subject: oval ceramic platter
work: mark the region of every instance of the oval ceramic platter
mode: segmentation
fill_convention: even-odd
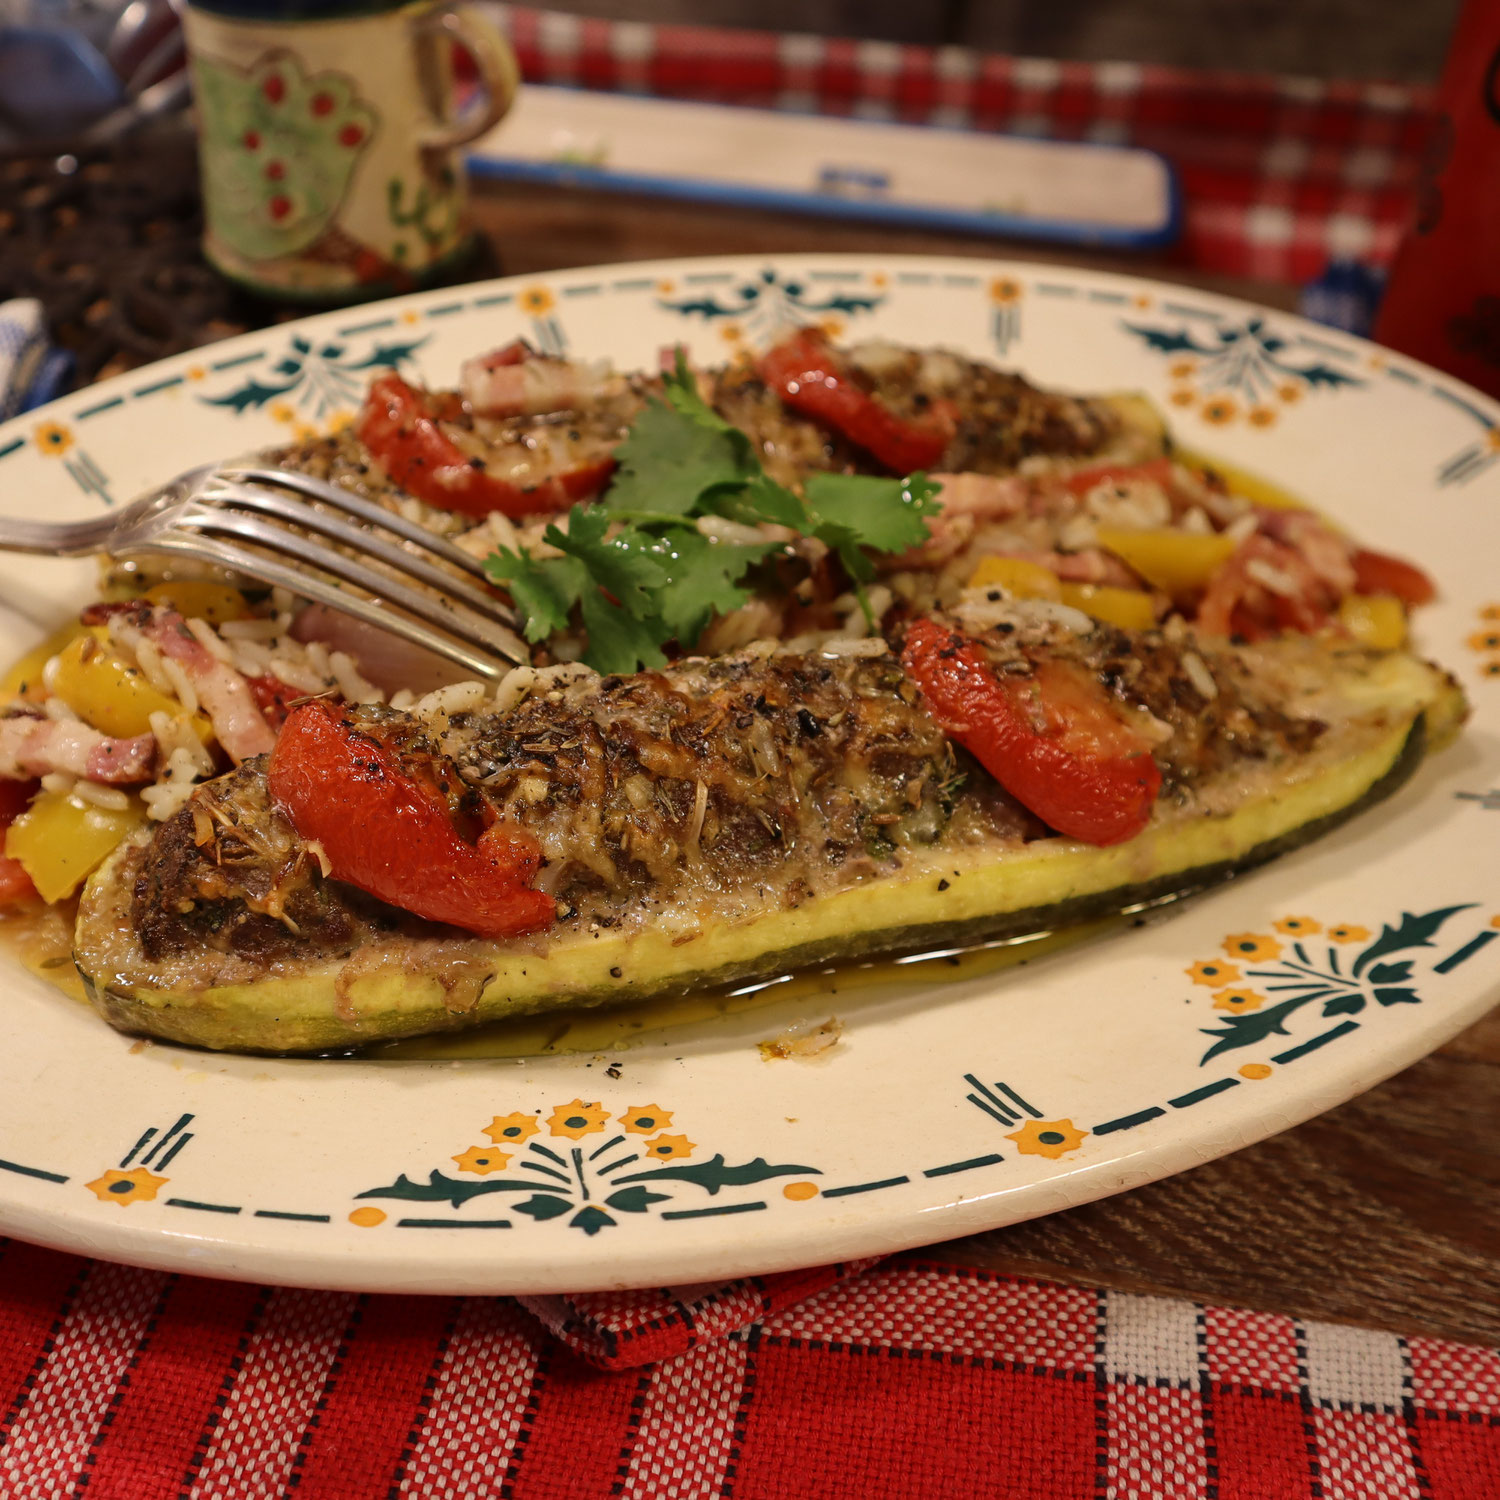
[[[706,363],[807,320],[847,337],[946,345],[1073,390],[1144,389],[1168,412],[1179,440],[1285,485],[1347,521],[1369,544],[1411,555],[1440,581],[1442,600],[1419,615],[1420,647],[1458,674],[1476,707],[1466,734],[1393,798],[1326,839],[1153,921],[998,972],[954,971],[853,988],[837,976],[787,998],[567,1054],[469,1060],[264,1060],[137,1044],[6,959],[0,1022],[0,1228],[22,1237],[108,1257],[214,1275],[353,1289],[539,1293],[692,1282],[890,1251],[1041,1215],[1191,1167],[1332,1107],[1430,1051],[1487,1009],[1500,980],[1500,407],[1424,367],[1297,319],[1178,287],[1049,267],[953,260],[781,257],[617,266],[445,290],[279,326],[118,378],[0,428],[0,491],[5,511],[59,519],[87,515],[190,466],[349,420],[372,372],[391,365],[431,383],[453,382],[462,357],[522,335],[548,350],[654,367],[660,347],[683,340]],[[3,652],[16,655],[89,595],[90,565],[3,559]],[[809,1060],[766,1057],[757,1042],[837,1017],[836,1044]]]

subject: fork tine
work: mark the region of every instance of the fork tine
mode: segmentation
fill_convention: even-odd
[[[293,568],[228,541],[187,531],[168,531],[134,549],[184,556],[257,578],[266,583],[326,605],[407,640],[457,664],[481,678],[499,681],[511,668],[511,662],[499,659],[490,647],[481,652],[380,605],[343,589],[316,574]]]
[[[512,612],[499,600],[397,546],[354,525],[320,511],[302,501],[258,485],[229,485],[206,488],[198,498],[217,506],[251,510],[291,522],[379,560],[401,574],[418,579],[439,592],[456,597],[473,610],[514,630],[517,622]]]
[[[415,616],[460,639],[518,663],[529,661],[529,655],[518,637],[507,628],[439,598],[401,584],[328,547],[250,515],[209,504],[190,507],[178,521],[201,532],[231,536],[282,555],[293,557],[308,567],[328,572],[398,609]],[[307,592],[293,584],[293,592]]]
[[[273,468],[236,466],[219,470],[221,477],[247,479],[296,491],[356,517],[367,525],[378,527],[420,547],[476,578],[486,579],[481,563],[445,538],[336,484],[292,471]]]

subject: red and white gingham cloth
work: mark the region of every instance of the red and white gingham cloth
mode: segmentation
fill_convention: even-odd
[[[553,1338],[514,1299],[344,1295],[222,1283],[127,1268],[0,1241],[0,1494],[7,1500],[271,1500],[352,1500],[404,1496],[426,1500],[732,1497],[736,1500],[874,1500],[977,1496],[1032,1500],[1481,1500],[1500,1495],[1500,1351],[937,1266],[915,1257],[671,1292],[551,1299],[532,1304],[567,1342]]]
[[[1437,118],[1432,91],[1411,86],[1195,71],[1127,62],[1090,63],[1001,56],[952,47],[933,49],[885,42],[610,21],[514,6],[495,7],[514,44],[525,77],[532,81],[780,109],[1139,146],[1160,151],[1178,167],[1185,205],[1180,260],[1208,272],[1301,283],[1321,275],[1330,258],[1352,257],[1380,267],[1390,260],[1408,217],[1422,152]]]

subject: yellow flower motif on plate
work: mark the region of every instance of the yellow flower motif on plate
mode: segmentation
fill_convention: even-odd
[[[327,431],[330,436],[338,434],[352,427],[356,420],[356,413],[346,410],[341,410],[334,413],[329,419],[327,425]]]
[[[1291,404],[1301,399],[1302,393],[1301,387],[1291,382],[1287,382],[1278,387],[1277,394],[1281,401]]]
[[[884,273],[876,272],[871,278],[871,283],[874,288],[878,290],[884,290],[889,284],[889,277]]]
[[[670,1127],[673,1121],[673,1113],[661,1109],[652,1103],[644,1106],[633,1106],[617,1118],[628,1133],[648,1134]]]
[[[186,378],[190,381],[197,382],[207,378],[207,372],[206,368],[200,365],[191,365],[186,371]]]
[[[731,322],[723,326],[720,331],[720,335],[725,342],[734,345],[743,341],[743,331],[739,324]]]
[[[461,1170],[483,1176],[502,1169],[508,1164],[510,1157],[507,1153],[491,1148],[472,1146],[462,1153],[451,1157]]]
[[[293,441],[299,443],[308,443],[313,442],[320,438],[321,434],[315,426],[305,423],[297,423],[293,429]]]
[[[1002,277],[992,280],[989,286],[989,294],[992,301],[1000,305],[1006,305],[1014,303],[1020,299],[1022,292],[1021,284],[1010,278]]]
[[[1196,398],[1195,393],[1190,387],[1178,387],[1171,391],[1169,398],[1174,405],[1186,407],[1192,405]]]
[[[1479,670],[1484,675],[1493,677],[1500,676],[1500,660],[1494,659],[1484,662]]]
[[[528,1114],[518,1112],[505,1116],[493,1117],[491,1124],[481,1131],[496,1144],[521,1144],[540,1131],[540,1127],[536,1119]]]
[[[1232,964],[1217,960],[1196,961],[1186,971],[1193,983],[1211,987],[1237,983],[1242,977],[1239,969]]]
[[[413,325],[420,321],[420,316],[414,309],[408,309],[401,314],[401,321],[408,325]]]
[[[292,424],[296,419],[296,411],[290,404],[284,401],[274,401],[268,408],[269,413],[275,421],[285,424]]]
[[[116,1202],[123,1206],[139,1201],[153,1201],[161,1188],[167,1184],[167,1178],[154,1174],[142,1166],[128,1171],[110,1170],[85,1185],[103,1202]]]
[[[1298,937],[1316,935],[1322,931],[1322,925],[1311,917],[1299,916],[1289,916],[1275,920],[1272,924],[1278,932],[1289,936]]]
[[[1500,604],[1491,604],[1482,608],[1479,612],[1480,618],[1488,620],[1500,620]]]
[[[1271,961],[1280,958],[1283,950],[1281,944],[1269,936],[1258,934],[1236,934],[1227,936],[1223,942],[1223,947],[1231,956],[1251,961]]]
[[[522,311],[534,317],[541,317],[552,311],[555,305],[555,298],[550,290],[543,286],[538,285],[527,288],[519,294],[518,303]]]
[[[1231,397],[1221,395],[1213,397],[1205,401],[1201,409],[1203,419],[1215,425],[1222,425],[1234,420],[1238,413],[1238,407]]]
[[[576,1098],[572,1103],[555,1108],[547,1122],[552,1136],[564,1136],[574,1140],[605,1129],[609,1116],[599,1103],[588,1103]]]
[[[668,1160],[689,1157],[696,1148],[695,1144],[682,1135],[667,1135],[663,1134],[646,1143],[645,1150],[647,1156],[657,1160]]]
[[[1367,941],[1372,936],[1368,928],[1355,924],[1339,924],[1328,929],[1327,935],[1332,941],[1340,943],[1354,943]]]
[[[1467,643],[1472,649],[1484,651],[1493,650],[1500,650],[1500,630],[1487,630],[1472,635],[1467,638]]]
[[[1020,1130],[1007,1134],[1007,1139],[1014,1141],[1020,1154],[1040,1156],[1055,1160],[1078,1148],[1089,1132],[1075,1127],[1071,1119],[1053,1120],[1030,1120]]]
[[[1194,374],[1197,368],[1197,360],[1189,359],[1181,359],[1174,362],[1168,366],[1168,373],[1173,379],[1186,380]]]
[[[1240,1076],[1251,1081],[1261,1081],[1271,1076],[1273,1070],[1269,1065],[1261,1063],[1248,1063],[1243,1065],[1237,1070]]]
[[[1213,1009],[1238,1014],[1257,1009],[1264,1003],[1264,997],[1252,990],[1241,988],[1231,988],[1216,992],[1213,998]]]
[[[38,424],[34,434],[34,439],[41,452],[49,456],[62,456],[73,444],[73,437],[70,429],[61,423],[53,422]]]
[[[1267,427],[1273,425],[1277,419],[1277,413],[1273,408],[1265,406],[1251,407],[1247,414],[1247,420],[1252,426],[1261,427]]]
[[[824,335],[833,341],[842,338],[846,325],[842,319],[834,316],[830,316],[821,320],[819,326]]]

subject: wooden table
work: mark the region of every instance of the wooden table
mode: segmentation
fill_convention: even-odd
[[[1500,1015],[1499,1010],[1432,1056],[1354,1101],[1292,1131],[1176,1177],[1074,1210],[936,1247],[936,1255],[975,1266],[1427,1334],[1500,1345]],[[1006,255],[1129,271],[1185,282],[1287,308],[1295,305],[1295,287],[1196,274],[1160,257],[1128,258],[971,238],[585,191],[492,183],[476,188],[475,213],[506,273],[542,272],[579,265],[682,255],[795,252],[931,253],[983,257]]]

